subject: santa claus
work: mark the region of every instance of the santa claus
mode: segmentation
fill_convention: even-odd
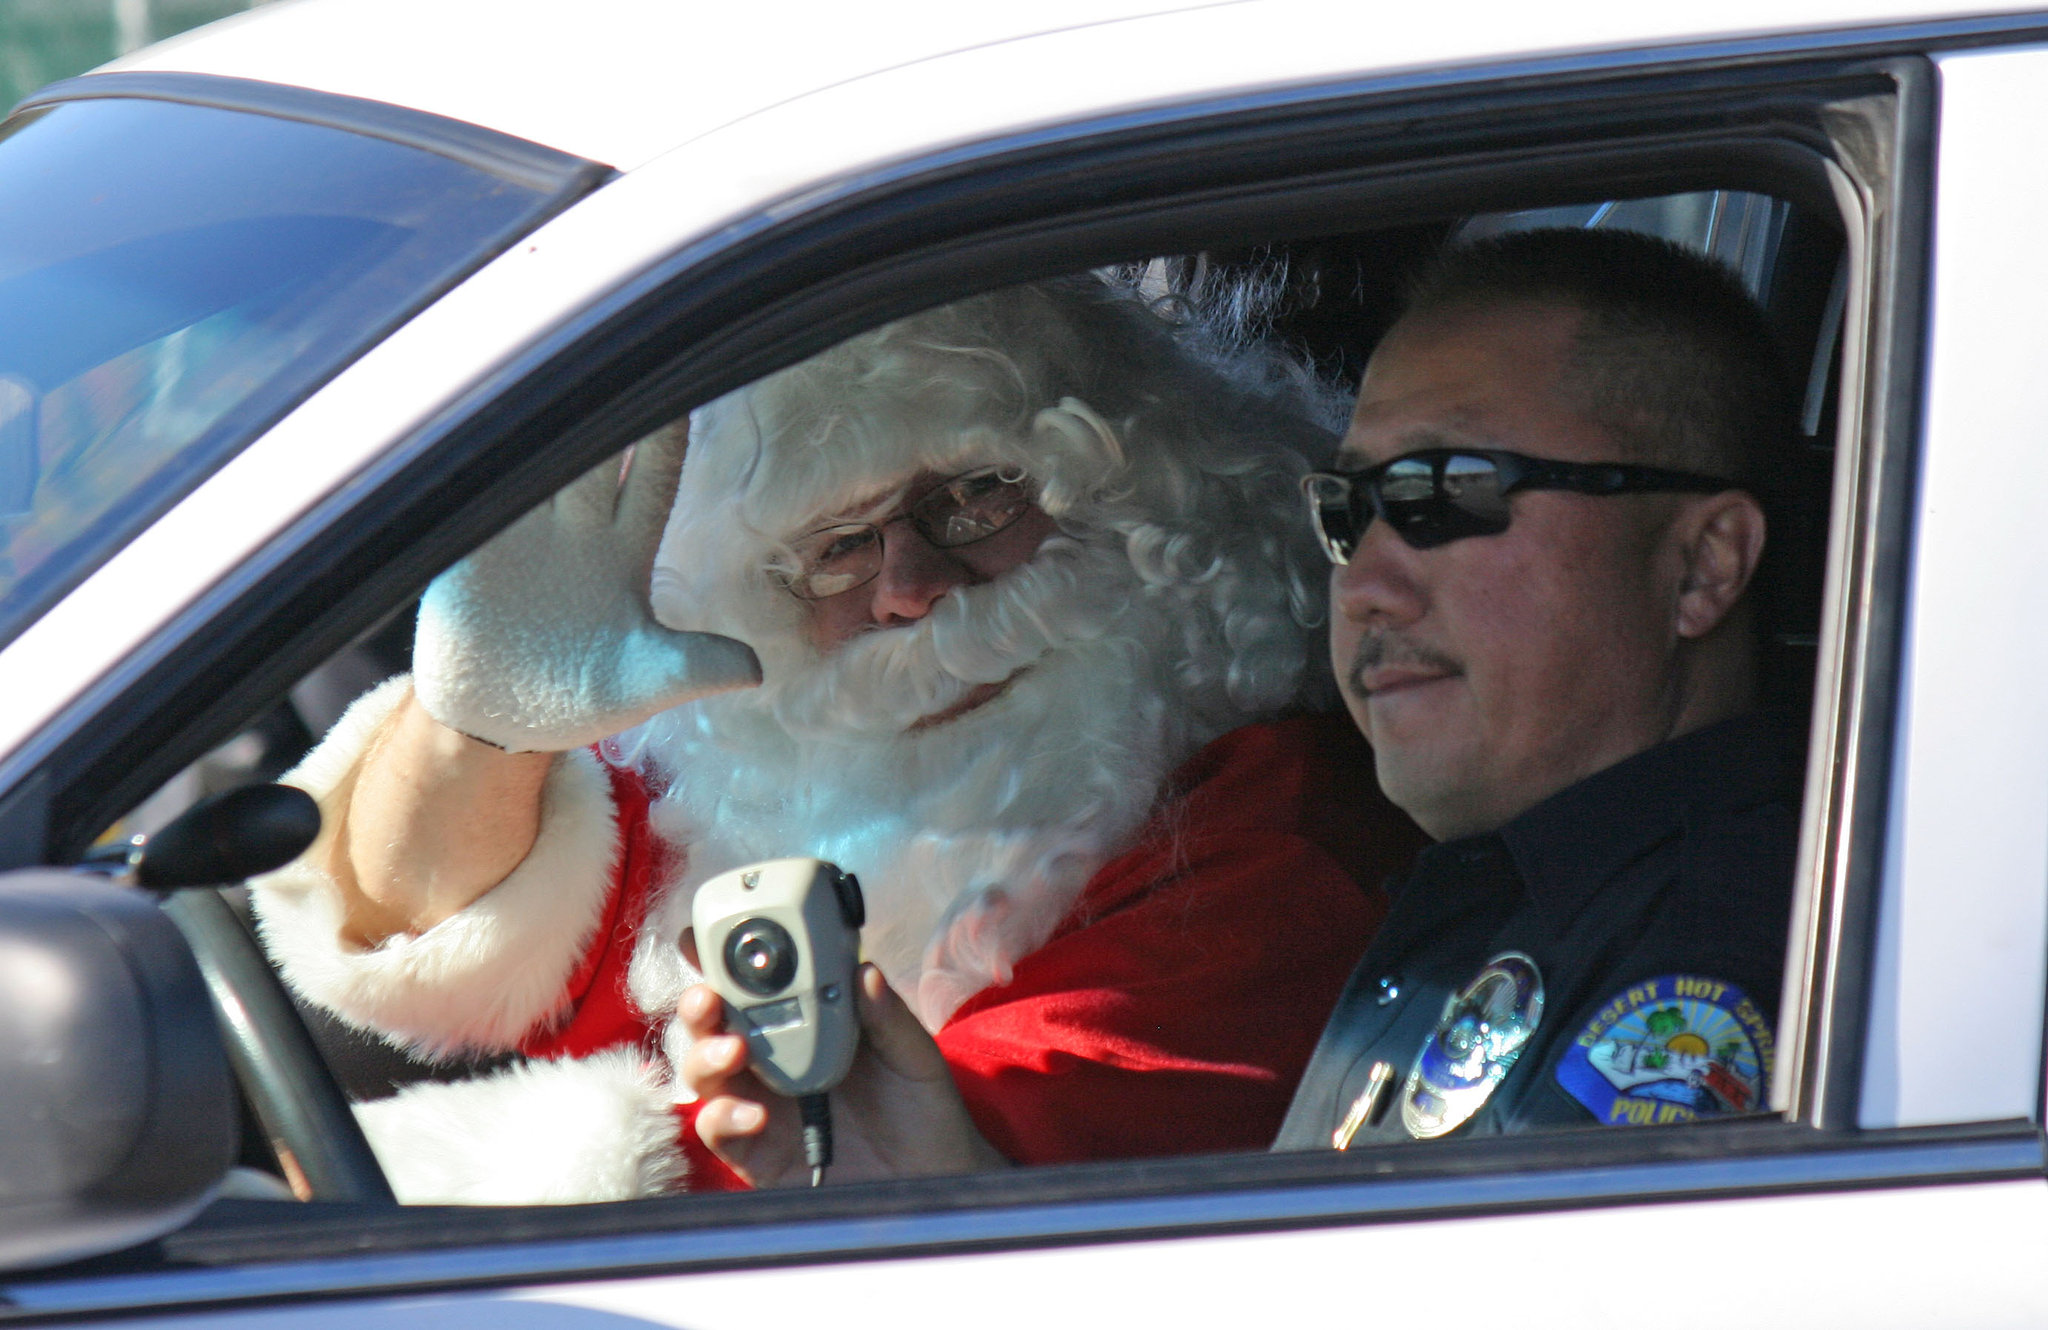
[[[253,890],[263,940],[307,1000],[430,1059],[516,1051],[522,1061],[485,1077],[416,1086],[358,1111],[401,1199],[500,1203],[611,1199],[735,1182],[702,1145],[670,1071],[686,1055],[692,1024],[673,1017],[696,976],[684,949],[694,887],[721,871],[762,858],[814,854],[859,874],[869,906],[861,947],[928,1031],[992,1158],[1041,1162],[1267,1146],[1328,1010],[1381,913],[1373,885],[1416,847],[1415,832],[1379,798],[1352,726],[1319,710],[1331,696],[1317,636],[1324,568],[1299,511],[1297,476],[1331,449],[1334,401],[1265,352],[1227,349],[1089,277],[1015,288],[907,317],[733,393],[587,476],[438,579],[422,603],[414,672],[363,697],[291,779],[321,800],[328,826],[308,856]]]

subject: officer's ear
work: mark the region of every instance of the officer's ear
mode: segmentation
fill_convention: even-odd
[[[1766,519],[1756,498],[1739,489],[1687,499],[1672,528],[1683,563],[1676,608],[1676,632],[1681,639],[1700,639],[1713,632],[1733,610],[1755,574],[1765,545]]]

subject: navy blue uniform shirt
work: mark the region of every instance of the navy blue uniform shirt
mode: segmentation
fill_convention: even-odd
[[[1426,1109],[1444,1044],[1427,1080],[1410,1075],[1445,1018],[1447,1002],[1503,954],[1521,953],[1541,972],[1544,1008],[1536,1027],[1490,1095],[1457,1132],[1466,1136],[1570,1125],[1671,1123],[1760,1110],[1767,1104],[1797,836],[1801,766],[1798,741],[1781,718],[1757,714],[1715,724],[1623,761],[1554,795],[1496,832],[1433,845],[1391,887],[1393,909],[1339,998],[1283,1124],[1275,1149],[1327,1148],[1379,1061],[1394,1075],[1375,1115],[1352,1136],[1353,1143],[1410,1139],[1401,1101],[1419,1091]]]

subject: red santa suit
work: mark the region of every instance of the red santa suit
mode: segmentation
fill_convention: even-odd
[[[1017,965],[1012,983],[983,991],[961,1006],[936,1035],[977,1126],[1013,1162],[1041,1163],[1264,1148],[1270,1142],[1317,1036],[1316,1014],[1328,1010],[1385,908],[1377,883],[1413,850],[1417,837],[1377,794],[1368,754],[1346,717],[1315,716],[1244,727],[1209,744],[1177,774],[1165,800],[1132,847],[1100,868],[1049,942]],[[611,770],[622,846],[605,912],[569,985],[566,1021],[528,1035],[519,1048],[533,1058],[581,1057],[623,1044],[653,1046],[655,1029],[627,992],[626,966],[651,894],[670,867],[668,850],[647,828],[649,791],[634,772]],[[694,1188],[733,1186],[732,1176],[686,1132]]]
[[[1416,849],[1421,835],[1377,793],[1368,752],[1345,716],[1317,715],[1242,727],[1210,743],[1175,773],[1153,815],[1129,848],[1100,867],[1048,942],[1016,964],[1012,982],[969,997],[935,1035],[977,1126],[1012,1161],[1031,1164],[1266,1147],[1273,1136],[1326,1013],[1384,911],[1378,883]],[[690,1105],[674,1106],[657,1071],[658,1018],[638,1009],[627,972],[656,891],[676,873],[678,854],[649,827],[650,788],[636,772],[598,763],[581,753],[552,780],[549,824],[527,865],[484,900],[493,918],[459,918],[423,935],[352,953],[333,945],[336,903],[304,867],[260,882],[255,897],[266,940],[298,988],[345,1018],[430,1053],[515,1049],[533,1062],[479,1082],[422,1086],[359,1108],[403,1195],[477,1201],[640,1195],[677,1185],[716,1190],[740,1185],[689,1131]],[[599,846],[559,844],[602,801],[611,804],[601,892],[530,927],[540,879],[575,883],[574,862]],[[328,771],[352,764],[351,741],[403,694],[390,687],[366,699],[318,754]],[[322,793],[321,761],[294,777]],[[552,994],[518,980],[553,975]]]

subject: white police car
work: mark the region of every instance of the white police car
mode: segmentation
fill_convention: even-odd
[[[1243,1324],[1277,1318],[1406,1324],[1986,1326],[2048,1323],[2042,1021],[2048,1006],[2048,561],[2037,531],[2048,467],[2048,246],[2048,15],[1888,3],[1732,3],[1706,15],[1610,2],[1374,7],[1314,0],[1041,0],[1033,5],[787,4],[764,10],[644,0],[300,0],[217,25],[30,98],[0,132],[0,853],[9,867],[0,1023],[0,1325],[119,1317],[166,1325]],[[471,1211],[399,1208],[289,1040],[266,1042],[261,976],[247,977],[236,1068],[285,1172],[312,1201],[210,1199],[232,1156],[231,1099],[196,978],[150,909],[65,870],[145,798],[260,717],[468,548],[655,422],[895,314],[1026,278],[1160,255],[1281,255],[1354,284],[1369,323],[1372,275],[1453,230],[1506,226],[1539,209],[1548,220],[1661,229],[1736,261],[1810,357],[1812,599],[1778,633],[1787,659],[1812,676],[1812,755],[1771,1120],[1443,1143],[1423,1151],[1196,1158],[779,1194]]]

